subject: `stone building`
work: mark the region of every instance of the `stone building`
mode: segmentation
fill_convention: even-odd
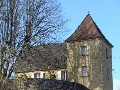
[[[89,14],[88,14],[82,22],[71,36],[65,40],[65,42],[61,44],[54,44],[39,46],[33,47],[32,46],[30,50],[24,52],[24,54],[21,54],[16,63],[15,74],[16,77],[26,76],[29,78],[47,78],[45,79],[51,78],[51,75],[55,75],[54,79],[61,80],[65,80],[79,83],[87,87],[91,90],[113,90],[112,71],[112,49],[113,45],[107,40]]]

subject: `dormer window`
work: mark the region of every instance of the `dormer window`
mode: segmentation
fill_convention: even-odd
[[[82,56],[86,56],[87,54],[87,47],[85,46],[81,46],[81,54]]]

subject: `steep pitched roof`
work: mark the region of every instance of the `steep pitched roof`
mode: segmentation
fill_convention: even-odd
[[[47,70],[49,66],[50,69],[64,69],[68,66],[66,66],[67,54],[66,44],[64,43],[60,44],[53,44],[41,46],[34,46],[30,48],[31,49],[21,54],[19,58],[18,56],[18,59],[17,59],[14,71],[17,72],[28,72],[32,71]]]
[[[78,27],[74,33],[68,38],[65,40],[66,42],[77,41],[85,40],[99,38],[103,38],[112,48],[113,46],[105,37],[102,33],[101,31],[96,24],[90,15],[89,13]]]

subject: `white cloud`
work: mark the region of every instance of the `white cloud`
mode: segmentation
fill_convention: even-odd
[[[113,82],[113,90],[120,90],[120,80],[114,79]]]

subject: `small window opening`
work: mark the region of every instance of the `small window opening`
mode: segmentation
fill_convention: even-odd
[[[82,66],[82,76],[88,76],[87,67],[88,66]]]
[[[85,46],[81,46],[81,54],[82,56],[86,56],[87,54],[87,47]]]

